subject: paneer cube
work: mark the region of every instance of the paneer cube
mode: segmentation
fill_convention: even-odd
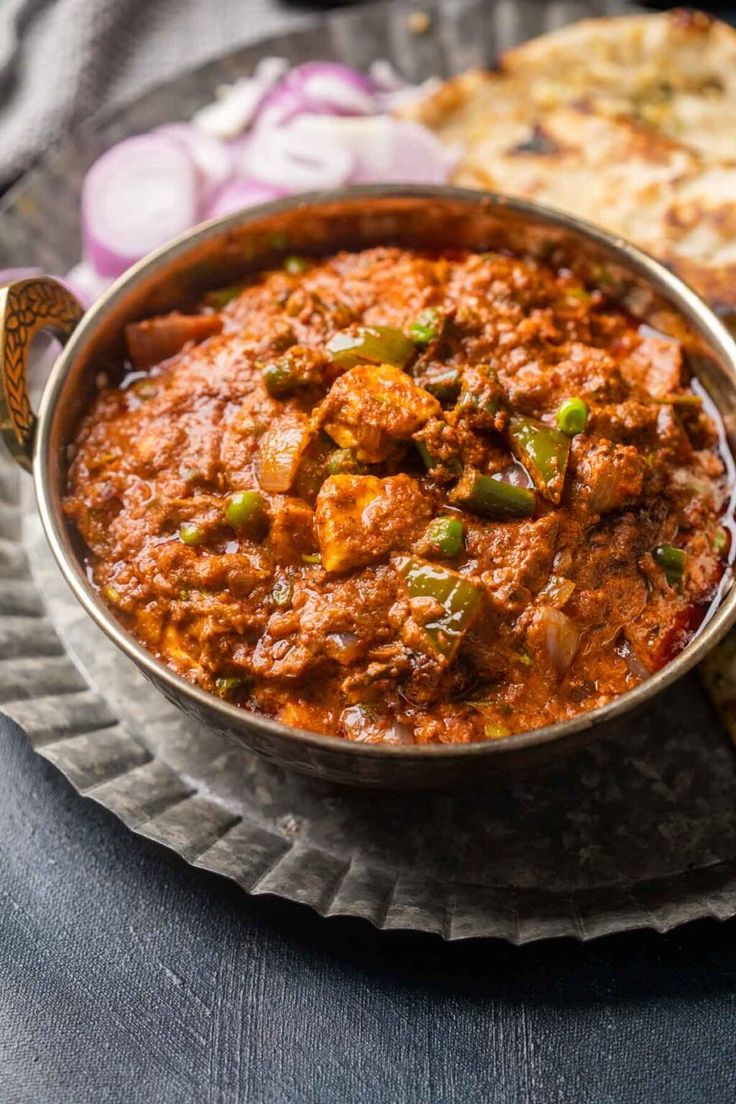
[[[415,480],[403,473],[383,479],[368,475],[362,476],[342,474],[329,477],[322,486],[317,499],[315,517],[323,568],[330,572],[340,572],[379,560],[392,551],[409,546],[419,535],[431,516],[431,505]]]
[[[605,514],[636,501],[642,494],[647,461],[634,446],[617,444],[608,440],[589,441],[583,438],[575,438],[572,451],[574,470],[574,480],[572,488],[572,499],[574,503],[582,505],[591,513]]]
[[[352,368],[335,381],[316,414],[326,433],[341,447],[354,449],[362,462],[379,463],[390,455],[396,441],[407,441],[431,417],[439,414],[441,409],[437,399],[418,385],[401,370],[392,366],[363,364]]]
[[[683,354],[681,344],[675,340],[646,335],[622,366],[623,373],[628,382],[640,385],[646,393],[656,398],[663,398],[674,392],[682,385],[683,365]]]

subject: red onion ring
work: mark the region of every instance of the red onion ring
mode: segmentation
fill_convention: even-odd
[[[85,179],[82,196],[82,221],[85,255],[99,275],[115,277],[147,253],[193,226],[197,221],[199,202],[197,173],[191,159],[181,146],[165,135],[152,133],[123,141],[105,153],[91,168]]]

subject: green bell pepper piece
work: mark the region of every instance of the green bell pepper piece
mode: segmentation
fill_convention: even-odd
[[[350,369],[360,363],[368,362],[379,364],[386,364],[403,369],[415,353],[415,346],[400,329],[388,326],[361,326],[354,330],[341,331],[333,335],[326,344],[326,350],[333,362],[346,369]]]
[[[655,561],[664,571],[668,582],[673,585],[680,583],[684,575],[686,564],[686,551],[664,543],[656,548],[653,555]]]
[[[482,473],[471,467],[466,467],[462,477],[450,495],[452,501],[482,516],[497,519],[507,519],[529,517],[534,514],[536,506],[536,496],[532,490],[511,484]]]
[[[440,371],[429,372],[417,378],[417,383],[441,402],[447,402],[456,398],[460,390],[460,374],[456,368],[447,368]]]
[[[511,446],[516,456],[527,469],[537,487],[543,496],[554,503],[559,503],[563,489],[570,448],[570,438],[563,432],[533,418],[521,416],[511,418],[508,429]]]
[[[415,440],[415,444],[428,472],[441,467],[445,467],[450,474],[454,476],[460,474],[462,470],[462,464],[459,457],[454,456],[445,461],[432,454],[426,444],[421,440]]]
[[[449,663],[453,658],[465,635],[480,612],[482,599],[482,588],[467,578],[442,565],[433,564],[414,557],[409,557],[398,564],[399,573],[403,577],[409,598],[434,598],[442,608],[442,612],[436,618],[423,626],[430,648]]]
[[[303,382],[299,377],[292,359],[287,354],[275,360],[262,364],[261,371],[264,384],[269,394],[273,397],[282,397],[292,393],[300,387]]]

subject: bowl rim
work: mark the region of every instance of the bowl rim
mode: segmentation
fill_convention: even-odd
[[[140,644],[113,616],[89,582],[78,560],[68,553],[61,533],[65,525],[49,484],[50,439],[58,397],[74,358],[103,315],[125,297],[130,287],[168,261],[188,251],[195,244],[218,237],[272,215],[363,198],[449,201],[493,207],[582,236],[612,255],[619,264],[649,282],[673,304],[721,356],[736,394],[736,342],[709,306],[675,274],[630,242],[559,210],[538,203],[496,193],[447,185],[421,185],[377,184],[302,193],[261,204],[199,224],[143,258],[119,277],[85,314],[55,362],[44,387],[38,411],[32,469],[38,509],[45,535],[63,576],[80,605],[111,641],[157,684],[163,683],[178,702],[182,697],[198,704],[201,712],[215,714],[226,731],[248,726],[268,737],[295,742],[304,749],[379,760],[447,761],[511,753],[552,743],[625,715],[641,706],[692,669],[716,645],[736,620],[736,586],[732,584],[699,632],[671,662],[632,689],[597,708],[564,720],[495,740],[458,744],[398,745],[360,743],[287,725],[230,703],[187,681]]]

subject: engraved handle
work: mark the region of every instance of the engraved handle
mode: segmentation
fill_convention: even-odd
[[[41,330],[48,329],[63,342],[67,340],[85,311],[72,293],[56,280],[45,277],[34,277],[21,280],[0,288],[0,433],[7,447],[20,466],[30,472],[36,419],[31,407],[27,381],[28,356],[33,337]]]

